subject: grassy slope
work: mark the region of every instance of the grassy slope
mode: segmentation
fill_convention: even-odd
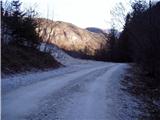
[[[7,74],[21,72],[32,70],[33,68],[38,69],[42,69],[40,70],[51,68],[56,68],[60,66],[60,62],[59,64],[50,54],[41,52],[38,50],[26,47],[19,46],[7,45],[6,46],[2,46],[1,51],[1,67],[2,73]]]
[[[141,70],[138,66],[134,65],[130,65],[132,66],[128,69],[128,71],[125,76],[125,78],[126,79],[122,80],[122,85],[125,85],[124,90],[130,94],[130,95],[134,96],[139,100],[140,100],[138,109],[142,112],[139,115],[139,119],[142,120],[160,120],[160,88],[154,88],[151,86],[149,86],[145,83],[148,81],[154,81],[148,76],[146,76],[145,72]]]

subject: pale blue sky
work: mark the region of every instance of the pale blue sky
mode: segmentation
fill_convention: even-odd
[[[39,12],[41,17],[47,17],[51,19],[56,20],[64,21],[72,23],[78,26],[83,28],[88,27],[97,27],[105,29],[109,29],[111,26],[111,20],[112,16],[111,16],[110,12],[114,7],[116,4],[117,3],[122,2],[127,11],[126,12],[129,10],[129,4],[130,0],[21,0],[23,3],[23,7],[26,8],[31,7],[29,6],[35,7],[35,9]]]
[[[110,11],[115,5],[117,3],[122,2],[126,8],[128,3],[129,5],[129,0],[20,0],[23,1],[25,7],[34,6],[35,6],[35,9],[39,11],[40,15],[40,16],[47,17],[47,15],[50,19],[64,21],[72,23],[78,26],[83,28],[88,27],[97,27],[105,29],[110,28],[110,22],[111,18]]]

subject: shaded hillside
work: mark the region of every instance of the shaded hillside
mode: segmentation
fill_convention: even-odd
[[[1,58],[2,58],[1,62],[2,66],[2,73],[8,74],[20,72],[29,71],[35,69],[42,69],[40,70],[51,68],[56,68],[60,66],[60,62],[59,64],[50,54],[38,51],[37,49],[31,49],[27,47],[23,47],[17,46],[7,45],[2,47],[2,53]]]
[[[40,43],[40,39],[39,36],[35,30],[36,29],[38,24],[35,21],[35,17],[36,16],[32,15],[33,11],[29,12],[29,11],[25,12],[20,10],[21,5],[21,1],[12,1],[7,3],[12,9],[3,9],[7,6],[4,4],[1,0],[1,51],[1,64],[2,76],[5,76],[4,77],[8,74],[22,72],[33,70],[42,70],[52,68],[56,68],[60,66],[61,64],[55,60],[53,56],[48,52],[43,52],[39,50]]]
[[[2,19],[1,34],[2,34],[1,38],[2,42],[1,49],[1,64],[2,76],[4,75],[11,74],[28,71],[35,69],[42,69],[40,70],[51,68],[56,68],[60,66],[61,66],[61,64],[55,60],[53,56],[52,56],[48,53],[42,52],[35,48],[33,48],[26,46],[17,45],[12,43],[14,41],[13,36],[13,30],[9,29],[9,27]]]
[[[43,19],[38,19],[39,24],[40,22],[40,26],[41,27],[37,28],[37,31],[44,41],[50,43],[54,44],[59,47],[63,49],[69,53],[70,55],[78,57],[91,56],[95,56],[99,54],[100,52],[105,50],[106,48],[106,43],[107,40],[103,34],[101,34],[90,32],[89,31],[78,27],[70,23],[68,23],[60,21],[54,21]]]

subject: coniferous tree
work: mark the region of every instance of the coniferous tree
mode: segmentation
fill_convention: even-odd
[[[4,13],[3,3],[4,2],[0,1],[1,11],[1,17],[3,17]]]
[[[128,43],[128,50],[133,60],[138,66],[143,72],[144,70],[145,75],[152,79],[152,82],[149,78],[150,81],[145,81],[147,85],[154,88],[156,86],[160,86],[160,76],[159,78],[160,70],[160,29],[159,25],[160,21],[160,2],[159,2],[154,5],[147,5],[145,2],[139,1],[132,5],[133,11],[126,22],[124,29],[121,34],[120,37],[121,45],[119,43],[119,46],[123,46],[127,43]]]
[[[20,45],[37,48],[37,45],[38,47],[40,41],[38,40],[40,39],[38,35],[35,30],[37,28],[38,24],[35,19],[34,19],[37,14],[36,13],[33,9],[30,9],[26,11],[22,11],[21,8],[22,3],[18,0],[13,0],[8,6],[11,8],[7,10],[6,9],[5,13],[11,13],[7,15],[5,15],[5,23],[9,26],[12,31],[12,35],[13,39],[11,44]],[[11,11],[8,11],[9,10]]]

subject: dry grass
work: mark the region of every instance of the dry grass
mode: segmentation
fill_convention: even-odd
[[[160,120],[160,87],[156,87],[154,88],[145,83],[147,83],[147,81],[152,81],[152,78],[151,78],[147,76],[146,77],[146,73],[136,66],[135,65],[131,65],[131,68],[128,69],[128,73],[126,74],[125,78],[122,82],[122,86],[123,84],[125,87],[123,90],[127,92],[133,96],[140,100],[139,107],[139,108],[142,113],[139,117],[140,120]]]
[[[4,45],[6,46],[2,46],[1,51],[1,67],[2,73],[7,74],[16,73],[20,72],[29,71],[33,69],[42,69],[40,70],[51,68],[56,68],[60,66],[60,62],[59,64],[50,54],[41,52],[39,50],[31,48],[19,46],[9,45]]]

